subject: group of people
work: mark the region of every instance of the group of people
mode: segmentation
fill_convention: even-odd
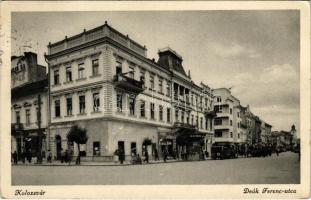
[[[69,163],[70,166],[72,158],[73,153],[71,149],[65,149],[67,150],[62,149],[61,154],[61,163]],[[80,164],[80,161],[78,161],[79,163],[77,164]]]
[[[14,151],[12,154],[12,159],[14,164],[18,164],[18,162],[20,159],[22,163],[25,164],[27,159],[28,163],[32,163],[32,153],[29,151],[25,152],[27,151],[22,151],[20,155],[18,155],[17,151]],[[50,151],[51,150],[48,150],[47,155],[47,162],[50,163],[52,162],[52,155]]]

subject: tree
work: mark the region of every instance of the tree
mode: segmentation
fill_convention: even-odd
[[[80,144],[86,144],[86,143],[88,140],[87,132],[86,129],[82,128],[77,125],[73,125],[75,126],[72,126],[67,135],[67,138],[68,142],[75,143],[77,144],[78,148],[78,155],[76,160],[76,164],[80,164]]]

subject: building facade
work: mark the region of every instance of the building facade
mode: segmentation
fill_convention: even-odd
[[[214,121],[215,139],[214,137],[215,142],[228,142],[240,144],[245,143],[247,139],[246,128],[241,125],[242,121],[241,113],[242,109],[240,102],[237,98],[232,95],[230,90],[226,88],[219,88],[214,90],[214,108],[217,116],[216,116]]]
[[[46,153],[47,146],[46,133],[47,135],[48,97],[47,89],[48,85],[45,67],[37,64],[37,54],[30,52],[25,52],[25,55],[19,57],[13,56],[11,60],[11,106],[12,104],[11,111],[11,147],[12,152],[16,151],[20,159],[20,157],[23,152],[36,157],[39,150],[38,145],[42,146],[42,151]],[[40,145],[39,133],[43,140],[42,145]]]
[[[163,151],[167,151],[171,156],[181,155],[183,151],[192,151],[194,146],[198,146],[202,149],[209,149],[205,142],[210,143],[213,131],[212,120],[213,116],[210,112],[212,108],[212,93],[209,87],[203,84],[199,86],[194,84],[189,76],[185,75],[182,65],[182,58],[176,52],[169,48],[159,51],[159,62],[146,58],[147,49],[105,23],[104,25],[77,35],[49,45],[46,57],[49,65],[50,83],[50,104],[51,108],[50,117],[50,143],[53,154],[59,157],[62,150],[68,148],[66,135],[73,125],[77,125],[86,129],[89,138],[86,144],[81,149],[84,159],[111,160],[113,155],[117,150],[125,152],[125,158],[130,159],[132,155],[138,154],[142,155],[147,151],[152,159],[157,153],[161,156]],[[193,138],[200,138],[189,144],[182,143],[184,135],[194,135]],[[190,99],[192,92],[195,99],[191,105]],[[77,148],[73,145],[75,155],[77,155]]]

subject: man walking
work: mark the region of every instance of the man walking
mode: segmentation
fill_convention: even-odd
[[[14,164],[17,164],[18,160],[18,156],[16,151],[14,151],[13,156],[13,160]]]

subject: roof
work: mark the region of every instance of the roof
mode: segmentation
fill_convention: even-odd
[[[169,47],[165,47],[161,49],[158,49],[158,53],[163,53],[168,51],[172,53],[177,57],[182,60],[182,56],[180,55],[174,50],[168,46]]]
[[[44,89],[48,87],[48,82],[47,78],[36,82],[34,82],[14,88],[11,91],[11,97],[12,99],[21,97],[34,94],[41,92],[43,92],[46,90]]]

